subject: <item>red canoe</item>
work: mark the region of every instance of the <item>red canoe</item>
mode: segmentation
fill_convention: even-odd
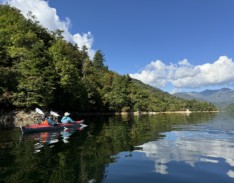
[[[55,126],[49,125],[37,124],[22,126],[20,127],[23,134],[26,133],[31,133],[38,132],[49,131],[60,130],[66,128],[72,128],[81,127],[85,125],[86,126],[88,125],[83,124],[84,120],[78,120],[80,121],[76,121],[73,123],[59,123],[59,124]]]

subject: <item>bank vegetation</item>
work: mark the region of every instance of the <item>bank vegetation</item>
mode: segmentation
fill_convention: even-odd
[[[105,58],[104,54],[101,50],[97,50],[93,59],[89,57],[85,46],[81,48],[66,41],[64,39],[60,30],[52,32],[41,26],[34,15],[29,12],[26,19],[20,12],[20,11],[7,5],[0,5],[0,105],[1,109],[29,109],[33,110],[36,107],[47,109],[86,112],[92,113],[99,112],[134,112],[138,111],[153,112],[180,111],[184,111],[188,109],[191,111],[212,111],[217,110],[215,106],[209,103],[192,100],[186,100],[175,97],[157,88],[152,87],[132,78],[127,75],[121,75],[108,69],[108,67],[105,63]]]

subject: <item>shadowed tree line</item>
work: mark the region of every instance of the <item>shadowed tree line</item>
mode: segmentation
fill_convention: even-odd
[[[86,46],[79,48],[79,45],[74,45],[64,40],[61,30],[52,32],[42,27],[34,16],[29,11],[27,19],[20,12],[20,11],[7,5],[0,5],[0,107],[5,109],[10,108],[15,108],[30,109],[36,107],[70,110],[84,112],[118,112],[141,111],[177,111],[189,109],[196,111],[205,111],[216,110],[215,106],[209,103],[180,99],[173,96],[156,88],[146,85],[139,81],[131,78],[127,75],[120,75],[112,71],[104,64],[105,60],[104,55],[101,50],[97,50],[92,60],[88,55]]]

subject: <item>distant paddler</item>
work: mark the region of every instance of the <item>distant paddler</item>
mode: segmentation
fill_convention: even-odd
[[[61,120],[62,123],[74,123],[75,122],[70,116],[69,118],[70,114],[69,112],[65,112],[64,115]]]

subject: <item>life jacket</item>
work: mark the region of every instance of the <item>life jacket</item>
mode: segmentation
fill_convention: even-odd
[[[47,120],[45,120],[40,123],[43,125],[49,125],[49,124]]]

